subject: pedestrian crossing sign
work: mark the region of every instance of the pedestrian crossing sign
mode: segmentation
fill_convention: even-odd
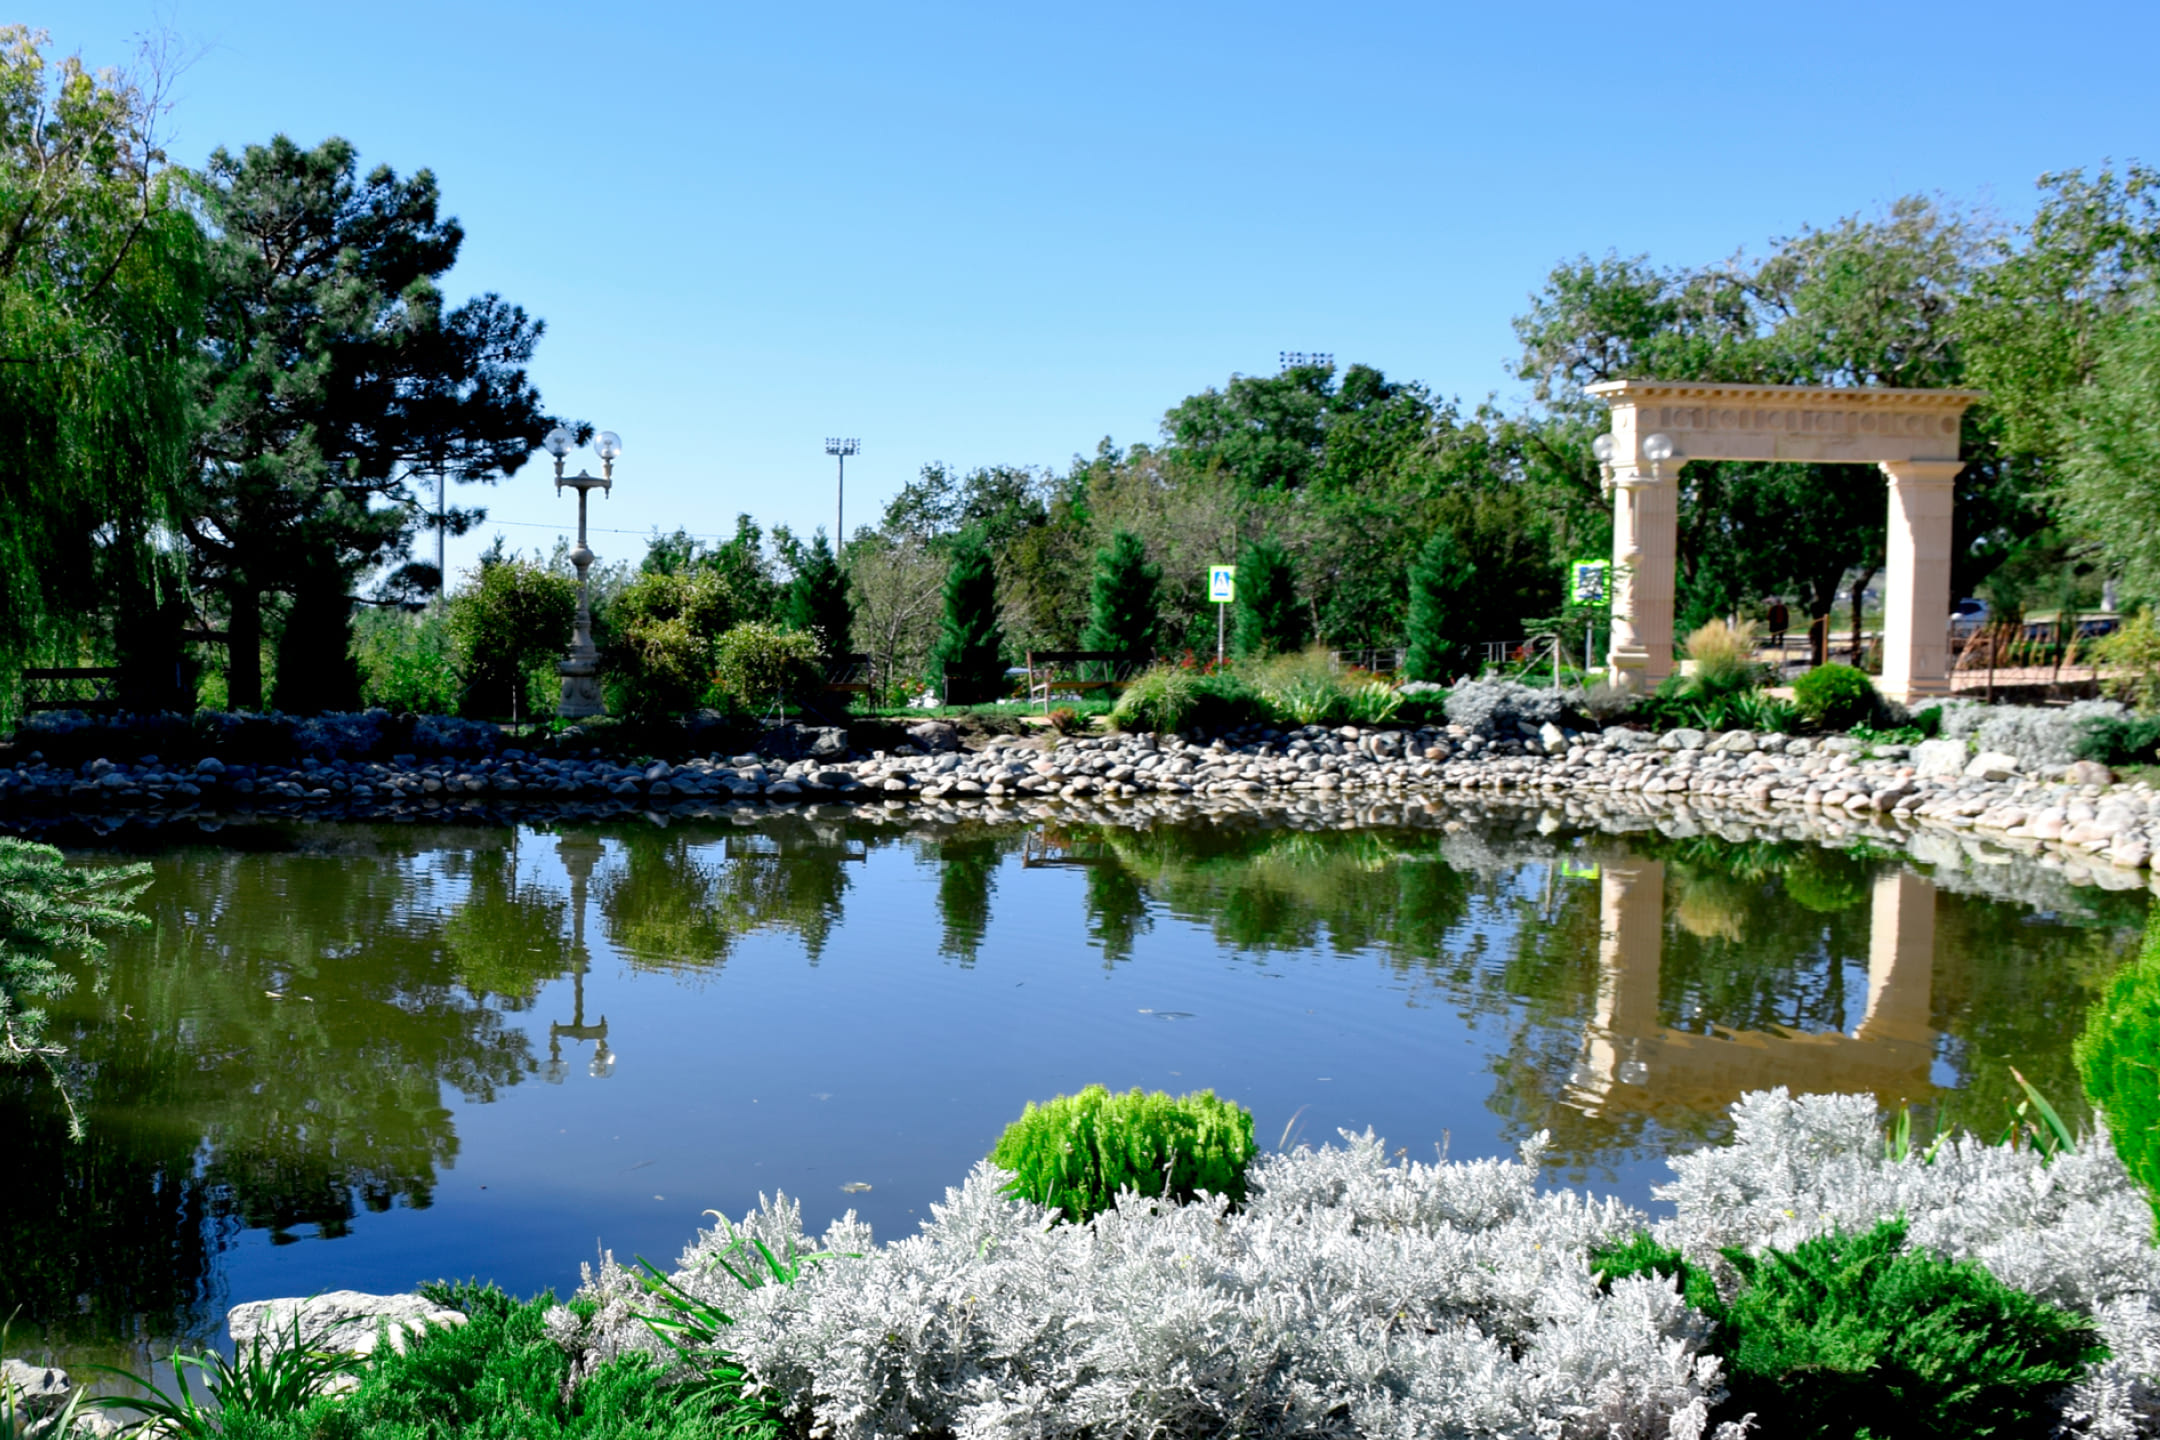
[[[1210,567],[1208,574],[1209,598],[1212,603],[1226,605],[1234,602],[1236,566],[1231,565],[1219,565]]]

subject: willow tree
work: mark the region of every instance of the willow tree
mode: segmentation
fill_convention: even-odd
[[[77,56],[53,61],[43,32],[0,25],[0,691],[13,696],[12,674],[41,650],[52,659],[102,658],[75,654],[78,632],[113,599],[122,603],[117,634],[100,631],[125,650],[143,635],[129,620],[175,608],[158,591],[174,578],[155,543],[171,521],[192,433],[191,384],[203,290],[201,232],[177,199],[152,127],[159,109],[153,89],[113,71],[90,71]]]

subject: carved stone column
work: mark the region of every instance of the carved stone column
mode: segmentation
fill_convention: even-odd
[[[1653,691],[1672,671],[1677,532],[1677,462],[1664,466],[1665,475],[1646,465],[1618,468],[1613,482],[1613,612],[1609,658],[1611,684],[1638,694]]]
[[[1948,626],[1951,603],[1954,482],[1964,463],[1953,460],[1881,461],[1889,480],[1883,671],[1879,688],[1891,698],[1907,705],[1922,697],[1949,694]]]

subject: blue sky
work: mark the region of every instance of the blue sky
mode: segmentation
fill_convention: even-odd
[[[598,527],[723,532],[738,510],[801,528],[832,522],[833,478],[824,436],[861,436],[848,484],[851,529],[927,462],[1063,465],[1102,439],[1151,440],[1170,404],[1233,373],[1270,373],[1281,350],[1328,351],[1466,398],[1520,403],[1509,322],[1557,259],[1611,250],[1695,263],[1924,190],[2023,216],[2040,172],[2132,157],[2158,161],[2160,7],[2149,3],[1690,5],[732,5],[71,0],[25,17],[94,65],[126,61],[141,33],[171,29],[195,58],[176,84],[171,153],[184,163],[282,131],[305,143],[344,134],[368,164],[432,168],[469,235],[451,293],[500,292],[548,321],[534,376],[551,408],[621,432],[617,493],[595,507]],[[535,464],[485,498],[495,519],[553,527],[569,517]],[[548,529],[502,525],[514,548],[550,542]],[[642,553],[630,535],[595,539],[603,557]]]

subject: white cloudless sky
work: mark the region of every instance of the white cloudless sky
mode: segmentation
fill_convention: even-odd
[[[621,432],[615,495],[593,503],[603,558],[635,558],[653,527],[725,533],[739,511],[804,530],[833,523],[834,475],[824,437],[860,436],[847,479],[851,530],[927,463],[1065,465],[1103,440],[1153,440],[1168,406],[1235,373],[1272,373],[1280,350],[1325,351],[1465,399],[1521,404],[1510,322],[1557,260],[1609,251],[1696,263],[1926,191],[2022,218],[2041,172],[2160,155],[2160,4],[2143,3],[1489,4],[691,5],[272,0],[68,0],[24,18],[93,65],[128,63],[141,35],[169,30],[193,59],[174,86],[170,153],[184,164],[282,132],[305,144],[342,134],[369,165],[432,169],[468,236],[449,295],[496,291],[548,322],[533,373],[550,410]],[[451,550],[455,567],[499,530],[514,548],[546,547],[572,514],[537,461],[483,495],[492,522]]]

